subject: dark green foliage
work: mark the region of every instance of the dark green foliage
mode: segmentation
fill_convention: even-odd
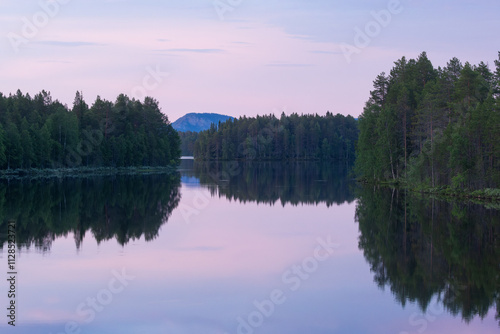
[[[5,165],[6,161],[6,150],[5,143],[6,141],[5,136],[5,132],[1,123],[0,124],[0,165]]]
[[[326,116],[293,114],[289,116],[282,114],[279,119],[273,115],[259,116],[252,118],[242,117],[212,126],[209,130],[200,132],[194,146],[194,157],[203,160],[316,160],[354,162],[354,150],[358,135],[357,121],[352,116],[334,115],[328,112]]]
[[[185,132],[179,132],[178,131],[181,142],[181,155],[184,156],[193,156],[194,154],[194,149],[195,143],[198,137],[198,132],[187,131]]]
[[[357,150],[356,171],[363,179],[378,182],[403,180],[410,184],[427,187],[449,186],[463,190],[470,190],[500,187],[500,103],[498,87],[500,66],[500,52],[495,74],[482,62],[476,66],[467,63],[463,66],[458,59],[452,58],[445,68],[434,69],[424,52],[415,60],[408,60],[404,57],[396,62],[388,77],[383,73],[374,80],[374,88],[359,121],[360,132]]]
[[[161,113],[158,102],[148,96],[142,103],[123,94],[118,97],[115,103],[98,98],[90,108],[85,102],[81,93],[77,92],[72,110],[51,98],[50,93],[43,91],[33,98],[18,91],[15,95],[4,96],[0,93],[0,169],[78,167],[82,166],[97,167],[104,166],[111,167],[134,166],[163,166],[177,163],[180,156],[180,138],[169,122],[167,116]]]

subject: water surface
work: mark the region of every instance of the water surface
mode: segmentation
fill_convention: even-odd
[[[14,181],[0,185],[0,214],[3,230],[9,218],[17,221],[18,257],[18,311],[16,328],[7,327],[5,319],[0,325],[2,333],[146,333],[435,333],[497,333],[499,329],[499,213],[497,208],[418,198],[399,191],[357,188],[350,180],[347,167],[313,163],[197,163],[184,159],[178,175],[129,176],[36,181]],[[6,268],[6,237],[2,234],[2,267]],[[8,301],[5,297],[0,299],[3,310]]]

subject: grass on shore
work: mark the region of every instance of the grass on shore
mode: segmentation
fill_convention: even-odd
[[[442,186],[438,187],[422,187],[408,188],[413,191],[418,192],[429,194],[433,194],[445,197],[453,197],[471,199],[500,201],[500,189],[496,188],[488,188],[477,190],[473,190],[454,188],[446,186]]]
[[[468,199],[477,202],[490,202],[488,201],[500,202],[500,188],[489,188],[474,190],[455,188],[448,186],[428,187],[430,186],[409,184],[400,180],[393,180],[372,182],[365,180],[357,180],[363,183],[372,184],[383,186],[396,187],[405,188],[410,191],[423,194],[428,194],[443,198],[453,198]]]

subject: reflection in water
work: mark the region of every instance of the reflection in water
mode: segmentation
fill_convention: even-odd
[[[197,163],[185,159],[181,166],[181,176],[190,183],[183,184],[183,201],[180,205],[180,175],[127,176],[45,181],[19,181],[0,184],[0,229],[5,232],[8,219],[17,220],[17,238],[20,245],[52,252],[45,263],[39,260],[47,254],[33,254],[22,257],[26,279],[23,283],[24,304],[27,310],[23,317],[35,327],[30,333],[40,333],[39,320],[46,326],[44,332],[59,332],[72,317],[75,306],[108,281],[101,281],[109,267],[120,268],[125,266],[131,274],[141,272],[142,276],[119,297],[121,302],[112,304],[87,328],[90,333],[106,327],[111,332],[135,333],[143,330],[145,322],[154,325],[148,333],[182,332],[167,329],[166,319],[186,326],[185,333],[237,332],[237,317],[253,314],[253,300],[264,300],[274,288],[283,288],[282,275],[294,264],[304,262],[311,254],[310,241],[319,236],[334,235],[343,245],[293,296],[287,303],[275,308],[283,314],[264,324],[270,333],[318,333],[333,332],[311,325],[328,321],[339,326],[337,332],[373,332],[382,321],[396,324],[407,323],[414,306],[403,309],[398,305],[418,304],[423,311],[431,312],[436,298],[451,313],[468,321],[500,311],[500,211],[475,204],[449,204],[445,202],[408,196],[398,190],[358,189],[356,219],[359,224],[359,239],[353,220],[355,206],[325,207],[354,201],[356,189],[349,180],[347,169],[310,162],[290,163]],[[214,196],[195,224],[186,224],[180,207],[192,205],[192,199],[210,194]],[[67,235],[74,236],[79,255],[66,256],[56,239]],[[128,247],[126,252],[113,242],[98,247],[92,243],[81,249],[81,241],[94,239],[98,242],[114,239],[121,245],[139,238],[138,247]],[[397,301],[377,290],[366,268],[365,258],[373,273],[378,287],[389,288]],[[443,322],[457,328],[464,328],[459,322],[443,315]],[[376,322],[359,322],[359,315],[369,313]],[[277,203],[296,205],[284,209],[268,207]],[[159,234],[159,228],[169,220],[168,233]],[[6,236],[0,232],[0,245],[5,248]],[[89,250],[108,249],[106,254]],[[51,265],[52,271],[43,271],[47,264]],[[244,205],[245,201],[265,205]],[[190,331],[192,322],[200,326]],[[391,326],[378,332],[391,332]],[[357,250],[357,241],[365,256]],[[210,331],[213,322],[218,330]],[[157,242],[145,243],[158,237]]]
[[[374,279],[380,288],[389,287],[396,298],[403,306],[408,302],[417,302],[424,313],[433,296],[437,296],[447,310],[454,315],[460,314],[465,321],[469,322],[476,316],[484,318],[490,309],[496,305],[498,319],[500,320],[500,215],[498,210],[475,204],[450,203],[438,200],[405,195],[403,191],[378,189],[362,189],[355,214],[360,228],[359,246],[375,275]]]
[[[16,238],[18,244],[28,248],[33,245],[39,250],[48,251],[56,238],[73,233],[78,249],[86,233],[89,229],[98,243],[115,237],[121,246],[144,235],[147,241],[155,239],[158,235],[160,226],[165,223],[172,212],[177,206],[180,199],[180,181],[178,175],[150,175],[148,176],[125,176],[66,179],[62,180],[38,181],[25,180],[0,184],[0,225],[0,229],[7,230],[6,225],[8,220],[16,220]],[[6,241],[6,235],[0,235],[0,245],[2,249]]]
[[[326,203],[328,207],[334,204],[339,205],[346,202],[350,203],[354,200],[353,183],[348,178],[349,169],[344,165],[333,165],[316,162],[201,162],[187,160],[182,162],[181,168],[189,169],[192,163],[193,174],[182,173],[187,176],[194,176],[200,180],[201,185],[209,189],[212,196],[223,196],[231,200],[237,200],[244,203],[249,201],[259,203],[274,204],[278,201],[283,205],[313,204]]]

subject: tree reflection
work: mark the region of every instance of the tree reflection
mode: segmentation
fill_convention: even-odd
[[[194,176],[200,180],[201,185],[209,189],[212,196],[223,196],[231,200],[243,202],[254,202],[274,205],[278,201],[283,205],[290,204],[295,206],[301,204],[315,204],[324,203],[328,206],[354,201],[353,183],[348,178],[349,168],[344,165],[334,165],[317,162],[195,162],[193,164],[194,173],[183,175]]]
[[[452,203],[410,195],[398,190],[374,189],[361,189],[355,216],[360,230],[359,246],[370,265],[376,282],[380,288],[389,287],[397,300],[404,306],[409,301],[418,303],[421,309],[425,312],[433,296],[437,296],[439,300],[452,315],[460,314],[467,323],[477,316],[484,318],[492,307],[496,305],[498,320],[500,308],[500,269],[499,265],[500,251],[500,213],[496,208],[470,203]]]
[[[16,220],[16,239],[18,246],[29,248],[33,246],[40,251],[48,251],[56,238],[73,233],[77,249],[81,246],[85,234],[90,231],[98,243],[115,238],[121,246],[144,235],[146,242],[155,239],[158,235],[160,226],[166,222],[180,200],[180,181],[178,175],[143,175],[129,176],[82,178],[70,178],[62,180],[39,181],[25,180],[0,184],[0,219],[1,229],[6,231],[7,220]],[[6,235],[0,235],[0,245],[3,249],[7,239]]]

